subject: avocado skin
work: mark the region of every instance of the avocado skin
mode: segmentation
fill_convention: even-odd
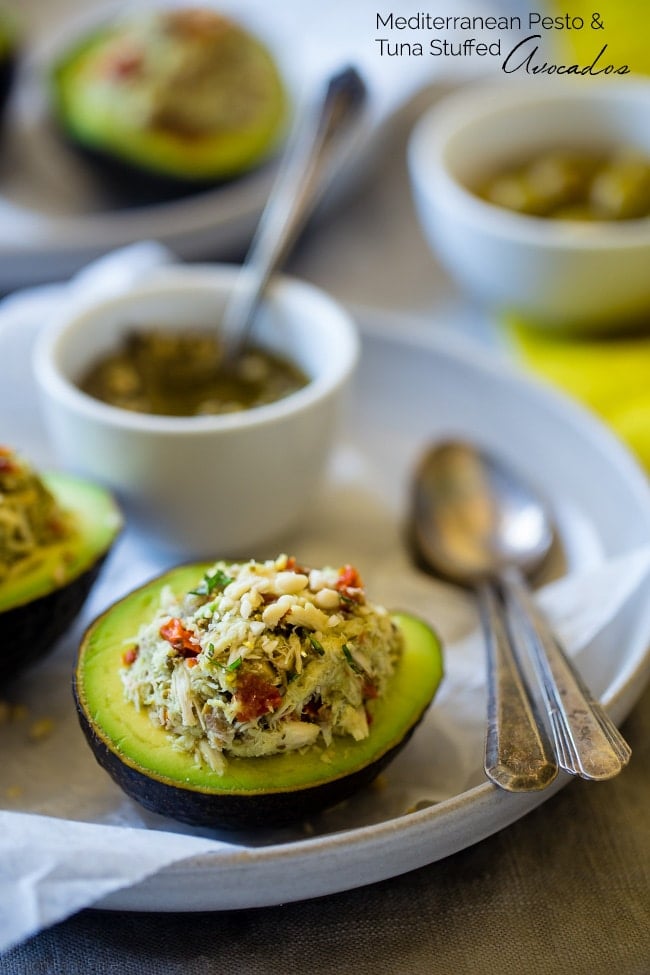
[[[103,196],[111,206],[125,209],[150,206],[178,200],[226,185],[232,179],[186,179],[139,166],[116,155],[84,144],[68,132],[62,132],[61,137],[66,146],[81,160],[96,177],[98,188]],[[261,163],[255,171],[262,168]],[[245,178],[245,173],[239,178]]]
[[[0,58],[0,124],[2,123],[7,102],[14,78],[16,69],[16,56],[12,53]]]
[[[3,651],[0,655],[0,684],[41,660],[71,625],[79,613],[100,571],[109,552],[105,552],[90,568],[65,585],[27,603],[0,613],[0,625],[2,629]]]
[[[270,792],[245,795],[207,793],[174,786],[156,779],[153,772],[148,776],[122,762],[106,745],[90,724],[79,702],[75,678],[72,684],[81,727],[98,763],[128,796],[150,811],[190,825],[229,830],[266,827],[282,827],[311,816],[342,801],[369,784],[382,772],[407,743],[423,716],[424,712],[399,743],[368,765],[354,772],[317,785],[285,792]]]

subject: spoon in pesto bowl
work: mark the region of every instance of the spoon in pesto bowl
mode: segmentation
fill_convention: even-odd
[[[488,778],[509,791],[529,791],[547,786],[557,773],[554,754],[561,769],[586,779],[601,780],[616,776],[630,759],[630,748],[586,686],[528,591],[525,576],[541,565],[552,544],[553,530],[548,511],[532,489],[496,458],[469,443],[447,442],[426,451],[415,475],[412,516],[414,542],[419,554],[433,572],[476,589],[488,648],[488,721],[485,768]],[[551,733],[552,747],[527,690],[526,673],[533,670]]]
[[[310,104],[300,116],[262,215],[248,253],[239,273],[238,280],[221,318],[224,368],[231,368],[246,348],[254,321],[255,313],[270,279],[286,258],[306,221],[325,191],[344,155],[345,143],[351,137],[355,123],[359,121],[366,99],[366,89],[363,80],[353,67],[349,67],[330,77],[316,112]]]

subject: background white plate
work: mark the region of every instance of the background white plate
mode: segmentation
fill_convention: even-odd
[[[375,585],[393,594],[401,607],[430,594],[429,616],[434,621],[442,590],[426,577],[399,575],[399,565],[407,566],[401,533],[409,478],[416,455],[431,438],[452,433],[470,435],[497,449],[546,490],[559,522],[569,569],[585,569],[650,542],[650,499],[646,479],[616,440],[585,412],[449,338],[394,336],[375,327],[365,335],[361,368],[343,439],[321,498],[315,500],[316,527],[287,540],[287,548],[314,562],[348,558],[363,567],[371,593]],[[214,854],[193,859],[105,898],[99,905],[114,909],[184,911],[262,906],[312,897],[381,880],[449,855],[501,829],[544,801],[567,781],[563,777],[544,793],[514,797],[485,783],[481,769],[483,695],[480,672],[469,676],[476,686],[473,715],[455,705],[462,689],[455,685],[454,661],[449,659],[446,685],[410,744],[387,771],[382,789],[368,791],[313,821],[311,836],[294,829],[245,835],[223,834]],[[28,360],[33,336],[57,291],[50,289],[0,305],[0,441],[11,440],[40,464],[50,460],[34,398]],[[642,690],[649,666],[650,604],[642,592],[577,658],[586,678],[618,722],[627,714]],[[79,820],[75,805],[92,790],[119,795],[112,823],[135,822],[149,830],[184,832],[206,835],[138,811],[97,768],[81,737],[67,697],[61,720],[68,723],[64,780],[59,795],[46,795],[32,811]],[[138,580],[157,572],[166,562],[158,552],[142,549],[132,527],[116,552],[85,614],[91,616]],[[49,665],[63,680],[69,669],[70,638],[49,664],[24,677],[26,692],[47,687]],[[471,762],[460,765],[454,744],[463,736],[471,738]],[[460,617],[467,618],[466,598],[447,589],[442,593],[451,606],[457,598]]]

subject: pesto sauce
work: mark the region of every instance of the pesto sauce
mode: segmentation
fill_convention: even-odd
[[[479,190],[479,195],[489,202],[526,215],[555,219],[565,219],[591,221],[620,221],[650,217],[650,158],[639,150],[622,147],[608,156],[580,150],[553,150],[541,153],[521,165],[509,168],[491,178]]]
[[[222,368],[223,348],[217,337],[201,331],[170,332],[152,329],[128,333],[118,348],[94,363],[78,382],[79,388],[94,398],[129,411],[166,416],[191,416],[224,414],[255,408],[284,398],[307,384],[308,377],[289,360],[260,347],[252,346],[230,368]]]

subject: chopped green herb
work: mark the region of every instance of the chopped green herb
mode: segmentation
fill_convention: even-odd
[[[354,672],[362,675],[363,671],[358,665],[354,659],[350,650],[347,644],[343,644],[342,650],[345,658],[351,668]]]
[[[223,570],[217,569],[213,575],[206,573],[203,579],[196,589],[189,591],[193,594],[198,595],[211,595],[214,591],[224,589],[229,583],[233,581]]]
[[[241,666],[243,662],[241,656],[230,663],[225,667],[226,671],[231,672],[235,671]]]
[[[316,652],[319,656],[323,656],[325,652],[322,646],[318,640],[310,633],[308,637],[312,647]]]

